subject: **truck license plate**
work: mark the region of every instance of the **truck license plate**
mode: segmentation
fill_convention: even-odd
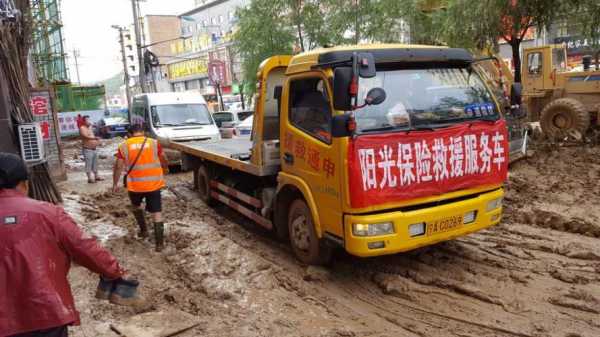
[[[450,231],[459,227],[463,224],[463,215],[458,215],[450,217],[439,220],[437,220],[427,223],[427,236],[433,235],[444,232]]]

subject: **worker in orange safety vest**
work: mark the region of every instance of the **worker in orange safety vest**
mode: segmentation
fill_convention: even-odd
[[[165,187],[164,174],[168,173],[168,163],[160,145],[157,140],[144,136],[143,125],[133,123],[130,127],[130,136],[126,141],[119,145],[113,170],[113,193],[118,192],[122,172],[126,167],[126,175],[124,180],[133,208],[133,213],[140,229],[139,237],[144,238],[148,237],[148,231],[144,211],[141,206],[142,201],[145,201],[145,209],[150,213],[153,219],[156,251],[161,252],[164,246],[164,225],[162,217],[162,208],[161,189]]]

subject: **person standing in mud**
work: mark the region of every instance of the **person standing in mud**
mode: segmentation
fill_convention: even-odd
[[[88,116],[83,116],[79,131],[82,142],[82,150],[85,163],[85,169],[89,183],[93,183],[104,180],[104,178],[100,177],[98,173],[98,159],[97,148],[100,143],[100,138],[96,137],[93,132],[91,123]]]
[[[144,136],[143,125],[134,124],[130,126],[130,137],[119,145],[113,170],[113,193],[118,192],[122,172],[125,167],[126,174],[124,180],[133,209],[133,213],[139,227],[139,237],[144,238],[149,236],[143,207],[141,207],[142,201],[145,201],[145,208],[152,216],[155,237],[156,251],[161,252],[164,246],[164,225],[162,217],[162,205],[161,190],[165,185],[164,174],[168,172],[168,163],[159,143],[154,139]]]
[[[86,237],[78,226],[62,207],[28,198],[28,173],[26,165],[19,156],[0,152],[0,327],[0,336],[21,337],[68,337],[68,325],[78,325],[80,320],[67,277],[72,261],[103,276],[104,292],[103,300],[110,298],[112,303],[125,304],[129,300],[116,291],[113,284],[126,282],[128,286],[131,281],[123,279],[125,272],[111,253],[99,245],[94,238]]]

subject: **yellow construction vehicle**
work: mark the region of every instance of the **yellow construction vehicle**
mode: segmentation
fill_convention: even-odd
[[[566,48],[560,44],[524,49],[522,71],[523,101],[530,115],[530,121],[539,121],[543,132],[550,138],[560,138],[571,137],[577,139],[581,139],[591,126],[599,124],[600,104],[600,50],[595,55],[595,63],[592,56],[584,56],[581,69],[568,71],[567,66]]]
[[[506,179],[509,149],[504,110],[475,66],[475,60],[467,50],[441,47],[385,44],[351,46],[321,49],[293,56],[274,56],[264,61],[258,71],[258,89],[251,136],[212,142],[174,142],[171,147],[182,151],[183,167],[194,171],[194,184],[206,204],[222,202],[283,238],[289,238],[295,255],[304,263],[317,264],[327,261],[333,247],[339,246],[356,256],[373,256],[401,252],[462,236],[498,224],[502,213],[503,184]]]
[[[512,162],[520,159],[527,155],[527,149],[530,132],[530,124],[527,117],[527,108],[523,106],[520,98],[522,95],[522,85],[519,83],[514,83],[514,77],[511,70],[508,65],[499,55],[495,55],[488,50],[481,53],[475,61],[475,65],[480,72],[482,77],[486,82],[504,109],[504,118],[506,119],[509,135],[510,161]]]

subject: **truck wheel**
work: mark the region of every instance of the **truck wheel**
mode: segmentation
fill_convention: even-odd
[[[328,263],[331,258],[332,248],[322,244],[317,235],[315,230],[311,212],[305,201],[301,199],[297,199],[292,202],[289,210],[288,221],[289,235],[292,248],[296,257],[302,262],[311,265],[322,265]]]
[[[210,194],[211,189],[210,186],[211,177],[208,172],[205,166],[200,166],[197,170],[197,174],[195,171],[194,177],[195,179],[194,184],[197,189],[201,199],[209,206],[215,205],[215,200]]]
[[[577,138],[583,137],[587,131],[590,125],[590,115],[579,101],[569,98],[562,98],[551,102],[542,110],[540,124],[545,135],[553,139],[561,139],[570,136]]]

